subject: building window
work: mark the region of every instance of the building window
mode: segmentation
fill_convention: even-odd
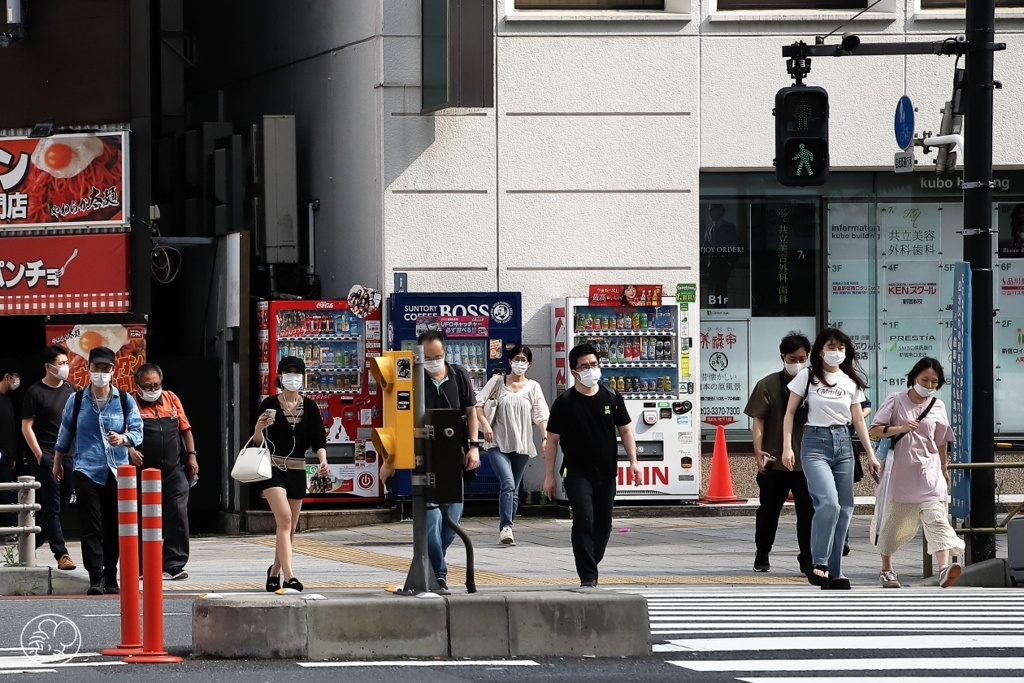
[[[867,0],[718,0],[717,7],[718,11],[751,11],[774,10],[861,10],[866,8],[868,4]],[[921,0],[925,2],[930,0]]]
[[[583,11],[606,10],[630,10],[661,11],[665,10],[665,0],[515,0],[515,10],[579,10]]]
[[[952,9],[965,9],[965,0],[921,0],[921,10]],[[995,6],[998,8],[1024,8],[1024,0],[995,0]]]

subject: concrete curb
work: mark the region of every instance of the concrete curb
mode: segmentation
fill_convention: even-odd
[[[312,595],[233,594],[202,596],[193,603],[193,656],[199,658],[307,659],[316,660],[355,658],[362,659],[408,657],[535,657],[552,656],[647,657],[651,655],[650,626],[646,600],[641,596],[591,589],[514,591],[451,596],[403,597],[387,594],[357,594],[313,600]]]
[[[953,587],[1006,587],[1010,586],[1007,560],[1002,557],[989,560],[965,566],[960,577]]]
[[[10,596],[15,595],[23,596],[30,595],[47,595],[51,593],[51,568],[47,566],[27,567],[21,566],[17,567],[0,567],[0,595]]]

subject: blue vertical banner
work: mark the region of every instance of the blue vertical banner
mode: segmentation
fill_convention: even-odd
[[[968,262],[957,262],[955,266],[951,347],[952,366],[951,371],[951,390],[952,396],[951,415],[955,441],[949,454],[950,463],[971,463],[972,367],[971,329],[971,270]],[[970,470],[951,469],[951,491],[950,512],[955,518],[964,519],[970,514]]]

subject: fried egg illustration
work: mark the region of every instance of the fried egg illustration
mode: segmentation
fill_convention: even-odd
[[[31,156],[32,164],[56,178],[65,179],[74,177],[83,171],[97,158],[103,154],[103,142],[96,137],[83,137],[81,138],[45,138],[40,141]]]
[[[106,347],[117,353],[128,341],[128,333],[123,325],[78,325],[71,333],[67,342],[68,349],[87,360],[92,349],[99,347]]]

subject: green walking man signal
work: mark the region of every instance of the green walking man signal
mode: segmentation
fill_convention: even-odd
[[[773,112],[776,118],[776,153],[775,160],[777,181],[784,186],[817,186],[827,183],[829,168],[828,133],[828,94],[822,87],[798,85],[780,89],[776,96],[776,106]]]

